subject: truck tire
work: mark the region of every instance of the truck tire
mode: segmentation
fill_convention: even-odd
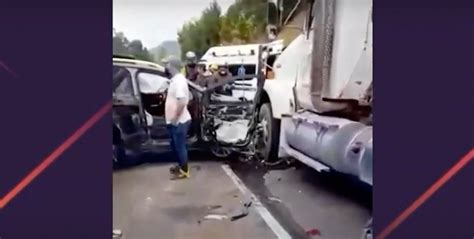
[[[264,151],[261,153],[263,160],[269,162],[273,162],[278,160],[279,141],[280,133],[280,121],[274,118],[272,113],[271,104],[269,103],[265,103],[260,106],[259,113],[259,122],[265,121],[263,137],[264,147],[260,149]]]

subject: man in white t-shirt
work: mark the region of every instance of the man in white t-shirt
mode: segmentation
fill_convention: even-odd
[[[165,117],[169,134],[171,139],[171,146],[179,165],[171,169],[173,175],[173,179],[178,179],[189,178],[190,176],[188,165],[187,142],[187,134],[191,121],[191,115],[187,108],[187,106],[189,99],[189,90],[187,80],[184,75],[180,71],[182,65],[181,61],[175,57],[168,57],[166,69],[171,77],[170,85],[169,86],[165,104]]]

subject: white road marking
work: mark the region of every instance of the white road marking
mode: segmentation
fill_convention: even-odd
[[[262,218],[279,239],[289,239],[292,237],[288,233],[263,205],[259,199],[248,189],[240,179],[232,170],[228,165],[222,165],[222,167],[225,172],[232,180],[239,190],[245,195],[251,196],[253,199],[253,206],[257,212]]]

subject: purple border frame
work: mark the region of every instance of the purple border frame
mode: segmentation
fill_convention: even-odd
[[[471,1],[432,1],[385,0],[374,1],[375,65],[375,145],[374,224],[376,232],[380,231],[474,145],[473,90],[474,36],[473,7]],[[4,195],[12,187],[110,98],[110,83],[106,80],[111,74],[111,55],[112,1],[87,0],[75,1],[4,0],[0,4],[0,59],[17,77],[0,67],[0,81],[3,85],[0,98],[4,104],[0,127],[4,139],[0,164],[0,195]],[[0,212],[0,237],[5,239],[20,238],[110,238],[112,226],[112,186],[110,152],[110,117],[104,117]],[[472,238],[474,234],[474,166],[471,162],[393,232],[388,238]],[[19,97],[18,88],[23,92]]]

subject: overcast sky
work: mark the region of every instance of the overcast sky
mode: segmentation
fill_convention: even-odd
[[[113,0],[113,26],[118,31],[122,31],[129,40],[140,39],[145,47],[150,48],[157,46],[163,41],[168,40],[177,40],[177,32],[185,22],[200,16],[202,12],[213,0]],[[216,0],[224,13],[235,0]]]

